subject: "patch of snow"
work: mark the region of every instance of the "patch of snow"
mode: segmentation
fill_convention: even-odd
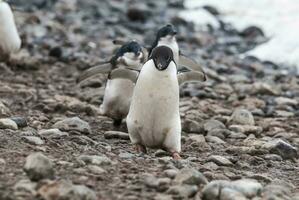
[[[213,25],[211,21],[205,18],[201,19],[201,14],[199,15],[193,14],[199,12],[203,12],[202,6],[207,5],[213,6],[218,9],[221,14],[221,18],[226,22],[229,22],[239,30],[242,30],[249,26],[255,25],[261,28],[270,39],[269,41],[256,47],[256,48],[246,53],[246,55],[252,55],[264,60],[291,65],[295,65],[299,67],[299,8],[299,4],[298,0],[186,0],[185,5],[187,9],[184,13],[188,13],[180,16],[189,15],[184,19],[190,20],[197,24],[206,24],[207,22]]]

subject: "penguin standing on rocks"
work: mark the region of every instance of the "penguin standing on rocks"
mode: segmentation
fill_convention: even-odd
[[[179,71],[184,71],[188,70],[199,71],[199,72],[203,71],[202,67],[197,63],[193,60],[184,55],[179,49],[179,46],[177,42],[176,37],[177,31],[173,25],[169,24],[167,24],[159,29],[157,32],[155,40],[152,44],[151,47],[146,48],[145,46],[144,48],[144,52],[148,52],[148,55],[151,55],[152,50],[156,47],[159,46],[166,46],[170,48],[173,52],[174,56],[174,60],[177,65]],[[117,44],[121,45],[125,43],[125,41],[119,40],[114,40],[114,43]]]
[[[179,85],[187,81],[205,81],[205,73],[196,71],[183,72],[178,74],[173,52],[168,46],[158,46],[152,50],[151,54],[148,60],[143,66],[139,75],[133,71],[126,69],[115,70],[111,75],[112,79],[120,77],[127,78],[136,83],[129,112],[126,120],[130,139],[138,152],[146,153],[146,147],[163,149],[171,153],[174,159],[180,159],[181,143],[181,123],[179,109]]]
[[[10,56],[12,53],[16,53],[21,47],[21,40],[18,33],[15,23],[14,18],[12,11],[10,7],[7,3],[2,0],[0,0],[0,61],[4,61],[5,62],[9,60]]]
[[[127,116],[129,110],[131,99],[133,93],[134,87],[134,83],[126,78],[116,78],[112,80],[110,77],[114,70],[121,69],[129,69],[135,71],[140,70],[143,64],[145,58],[143,53],[142,48],[137,42],[133,41],[127,43],[123,45],[119,48],[114,56],[107,62],[101,65],[93,67],[89,69],[79,76],[77,82],[80,82],[92,76],[100,73],[104,73],[108,74],[108,80],[106,85],[105,92],[102,105],[100,106],[100,110],[101,114],[111,117],[114,121],[114,126],[119,126],[124,118]]]

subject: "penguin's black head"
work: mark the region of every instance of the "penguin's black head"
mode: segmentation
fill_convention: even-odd
[[[141,45],[139,44],[135,41],[132,41],[125,44],[120,47],[112,58],[111,61],[112,64],[115,65],[119,62],[123,62],[125,65],[129,66],[138,64],[143,61],[143,54]]]
[[[166,24],[168,25],[164,26],[158,30],[157,36],[157,40],[159,40],[161,38],[169,36],[173,37],[174,36],[178,33],[177,32],[174,27],[174,26],[170,24]]]
[[[153,49],[151,55],[149,59],[152,59],[154,63],[156,68],[160,71],[167,69],[168,66],[171,61],[175,61],[173,59],[173,53],[171,49],[169,47],[165,46],[160,46]]]
[[[175,36],[177,33],[173,25],[169,24],[166,25],[159,29],[157,33],[156,38],[149,50],[149,56],[154,48],[158,45],[159,41],[161,42],[162,40],[164,43],[168,43],[170,44],[177,41],[176,40]]]

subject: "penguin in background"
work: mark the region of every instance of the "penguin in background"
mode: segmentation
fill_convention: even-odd
[[[174,159],[180,159],[181,143],[181,122],[179,110],[179,86],[185,82],[194,81],[205,81],[206,77],[203,71],[190,71],[178,73],[175,57],[172,49],[167,46],[158,46],[153,49],[148,60],[143,66],[139,74],[134,71],[127,69],[117,69],[111,73],[111,79],[122,77],[122,78],[126,78],[136,83],[133,95],[129,112],[126,121],[130,139],[137,152],[147,153],[146,148],[159,148],[171,153]]]
[[[155,40],[152,44],[151,47],[144,47],[144,52],[149,52],[146,54],[150,55],[153,49],[158,46],[168,46],[173,52],[174,56],[174,60],[176,63],[179,71],[193,70],[194,71],[203,71],[202,67],[195,61],[190,58],[186,56],[179,50],[179,46],[176,39],[177,31],[173,25],[169,24],[167,24],[159,29],[157,32]],[[125,43],[125,41],[119,40],[114,40],[114,43],[117,44],[121,45]]]
[[[100,73],[104,74],[108,74],[108,79],[106,85],[103,101],[100,107],[100,111],[102,115],[106,115],[114,120],[114,126],[120,126],[122,121],[127,115],[133,93],[134,87],[134,83],[131,81],[120,77],[120,78],[111,79],[110,76],[113,71],[117,69],[121,69],[140,70],[145,60],[145,56],[140,45],[136,41],[132,41],[122,45],[116,52],[114,56],[108,61],[99,65],[93,67],[87,70],[80,75],[77,80],[78,83],[83,81],[95,75]]]
[[[21,46],[21,40],[18,33],[15,22],[13,14],[9,4],[2,0],[0,0],[0,61],[4,61],[5,62],[9,61],[10,55],[13,53],[15,53],[20,50]]]

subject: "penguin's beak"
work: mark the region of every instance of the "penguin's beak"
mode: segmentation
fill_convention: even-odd
[[[166,69],[168,66],[169,62],[168,61],[164,59],[161,59],[157,58],[159,59],[154,59],[154,62],[157,69],[161,71]]]
[[[173,29],[171,32],[171,35],[174,36],[177,34],[177,31]]]

